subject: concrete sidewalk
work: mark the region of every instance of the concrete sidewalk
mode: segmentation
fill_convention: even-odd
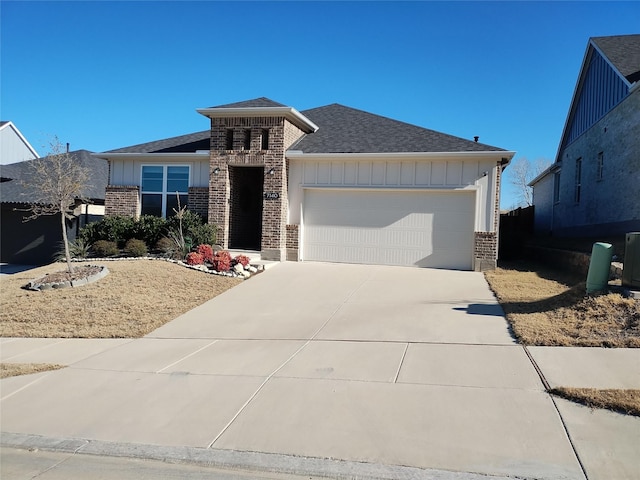
[[[582,479],[612,478],[633,479],[640,467],[640,419],[592,410],[549,397],[524,349],[513,341],[501,311],[480,273],[437,270],[306,263],[283,263],[197,308],[139,340],[83,340],[1,339],[2,361],[69,363],[68,369],[1,380],[3,445],[49,442],[58,445],[57,439],[85,439],[95,444],[125,445],[123,450],[178,448],[216,452],[249,452],[315,460],[318,469],[304,473],[318,476],[330,471],[328,458],[359,464],[361,478],[383,478],[364,475],[371,465],[416,469],[427,478],[459,478],[453,474]],[[564,369],[554,370],[554,350],[532,350],[532,356],[553,381]],[[632,384],[638,355],[631,351],[623,360],[610,361],[628,365]],[[437,471],[451,476],[435,477]]]

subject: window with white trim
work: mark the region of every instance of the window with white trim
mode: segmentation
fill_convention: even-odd
[[[174,209],[178,209],[178,196],[181,206],[187,205],[188,201],[188,192],[190,172],[190,167],[182,165],[142,165],[141,182],[141,202],[143,215],[151,215],[163,217],[172,216],[175,214]]]

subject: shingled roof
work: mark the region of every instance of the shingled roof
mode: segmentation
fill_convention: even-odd
[[[149,142],[108,151],[103,153],[193,153],[199,150],[210,150],[210,130],[206,130],[189,134]]]
[[[446,152],[505,151],[502,149],[395,120],[338,104],[333,104],[300,112],[320,127],[318,131],[310,135],[306,135],[290,148],[290,150],[300,150],[304,153],[382,153],[405,152]]]
[[[260,97],[255,99],[227,104],[210,107],[211,108],[257,108],[280,107],[287,107],[286,105],[276,102],[268,98],[264,97]]]
[[[338,104],[333,104],[299,112],[305,117],[319,127],[318,131],[304,136],[289,149],[307,153],[377,153],[410,152],[456,152],[505,151],[503,149],[428,129]],[[198,132],[112,150],[104,153],[193,153],[199,150],[210,150],[210,130]],[[264,97],[210,108],[252,108],[287,107]]]
[[[622,75],[632,84],[640,79],[640,34],[634,35],[611,36],[603,37],[595,37],[591,38],[592,42],[596,45]]]
[[[31,164],[35,161],[48,161],[48,156],[35,160],[30,160],[7,165],[0,165],[0,203],[30,203],[38,200],[39,196],[35,191],[35,187],[25,185],[22,181],[28,181],[33,172]],[[84,150],[77,150],[70,153],[74,160],[87,168],[89,175],[88,184],[82,193],[83,197],[94,200],[104,200],[106,186],[108,182],[108,164],[105,160],[93,157],[90,151]]]

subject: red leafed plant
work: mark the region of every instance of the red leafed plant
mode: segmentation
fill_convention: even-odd
[[[212,263],[215,270],[223,272],[229,271],[231,268],[232,258],[229,252],[225,250],[219,251],[214,254]]]
[[[197,252],[191,252],[187,254],[186,259],[188,265],[200,265],[204,263],[204,259],[203,255]]]
[[[242,264],[243,267],[247,267],[248,266],[250,262],[250,258],[244,255],[239,255],[234,258],[234,262]]]
[[[196,252],[202,255],[204,262],[207,262],[212,263],[213,261],[214,254],[212,246],[207,244],[201,244],[197,247]]]

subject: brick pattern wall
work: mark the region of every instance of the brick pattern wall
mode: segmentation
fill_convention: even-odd
[[[286,239],[286,247],[290,249],[299,249],[299,225],[295,224],[286,225],[287,238]]]
[[[130,216],[136,218],[139,216],[140,209],[139,206],[139,186],[117,186],[109,185],[106,187],[105,198],[105,215],[108,216],[117,215]]]
[[[209,189],[206,187],[189,187],[188,192],[188,209],[195,213],[199,214],[205,218],[208,218],[209,194]]]
[[[229,236],[230,190],[229,166],[251,165],[264,166],[265,173],[263,191],[267,193],[278,193],[278,199],[263,199],[262,230],[262,251],[275,256],[277,260],[283,259],[287,236],[286,223],[288,214],[287,171],[285,160],[285,149],[301,136],[302,132],[283,117],[234,117],[232,118],[212,118],[211,123],[211,139],[208,222],[219,225],[218,241],[224,248],[228,248]],[[269,150],[261,150],[261,136],[264,129],[269,129]],[[233,150],[227,149],[227,129],[234,129]],[[244,149],[245,130],[251,130],[251,147],[248,151]],[[267,173],[273,168],[273,174]]]
[[[483,271],[497,268],[496,267],[497,253],[497,236],[495,232],[474,232],[474,270],[479,271]]]

